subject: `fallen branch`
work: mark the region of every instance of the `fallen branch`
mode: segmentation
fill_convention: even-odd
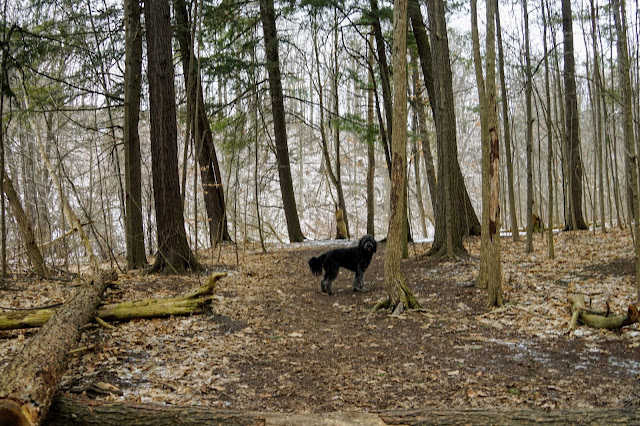
[[[184,426],[195,425],[331,425],[337,424],[346,425],[376,426],[393,424],[397,425],[440,424],[552,424],[556,425],[579,424],[639,424],[640,409],[636,407],[562,410],[502,409],[423,409],[374,412],[287,413],[239,411],[215,409],[203,406],[178,406],[124,402],[109,402],[57,395],[46,422],[51,425],[87,425],[120,426],[124,424],[149,425],[159,426],[180,424]]]
[[[600,329],[618,329],[636,323],[640,322],[640,315],[636,306],[630,305],[626,314],[609,316],[603,315],[590,310],[586,307],[584,295],[576,295],[570,299],[571,303],[572,318],[568,330],[570,332],[576,327],[577,321],[590,327]]]
[[[148,299],[137,301],[116,303],[102,306],[97,311],[96,318],[103,321],[124,321],[136,318],[152,318],[187,315],[203,313],[208,303],[212,300],[217,281],[225,275],[224,273],[213,273],[202,286],[192,293],[172,298],[156,299]],[[58,309],[38,309],[14,312],[0,313],[0,330],[4,330],[39,327],[45,324],[55,313]]]
[[[90,321],[109,282],[115,279],[115,272],[104,274],[96,272],[93,278],[86,281],[70,300],[57,310],[55,314],[0,373],[0,419],[2,424],[31,425],[40,424],[47,413],[67,364],[67,354],[75,344],[80,334],[80,328]]]

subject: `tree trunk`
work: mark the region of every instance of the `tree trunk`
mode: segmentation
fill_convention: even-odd
[[[435,218],[436,226],[435,238],[430,254],[467,255],[461,239],[466,235],[480,235],[480,224],[471,203],[458,162],[453,94],[452,75],[446,25],[444,4],[443,0],[428,0],[429,17],[433,63],[440,64],[434,70],[435,89],[432,101],[436,113],[434,117],[436,126],[438,154],[437,198]]]
[[[564,48],[564,71],[566,126],[565,150],[567,166],[566,170],[567,174],[566,179],[567,187],[566,219],[565,230],[576,230],[587,229],[582,210],[582,184],[583,166],[580,152],[579,123],[575,72],[571,4],[570,0],[562,0],[562,13]]]
[[[420,80],[419,75],[416,73],[414,77],[415,109],[416,109],[418,130],[417,130],[420,136],[420,152],[422,155],[424,162],[432,209],[435,215],[436,207],[436,187],[437,189],[436,175],[427,128],[427,121],[425,111],[425,101],[422,95],[419,82]]]
[[[174,10],[176,21],[176,37],[179,43],[188,102],[188,125],[193,131],[202,184],[204,201],[208,219],[210,244],[215,244],[231,240],[228,230],[224,190],[212,134],[205,107],[203,91],[200,81],[200,71],[195,64],[192,37],[190,32],[191,24],[187,12],[185,0],[173,0]]]
[[[274,413],[215,409],[201,406],[179,406],[126,402],[110,402],[57,395],[51,408],[47,422],[53,426],[57,425],[118,426],[125,424],[134,423],[139,426],[165,426],[175,425],[177,421],[184,426],[219,425],[254,425],[263,424],[282,425],[291,424],[324,425],[335,424],[372,426],[391,425],[419,425],[424,424],[447,425],[464,423],[482,425],[501,425],[520,424],[525,425],[544,424],[563,425],[586,424],[638,424],[640,409],[634,407],[550,410],[536,410],[523,408],[495,409],[421,409],[382,411],[377,413],[367,412],[293,413]]]
[[[554,203],[553,172],[553,158],[554,154],[552,134],[551,102],[550,85],[550,74],[548,57],[547,36],[548,14],[545,14],[545,0],[541,0],[541,6],[543,22],[543,36],[544,56],[545,78],[545,92],[547,107],[545,117],[547,136],[547,146],[548,150],[547,157],[547,172],[548,194],[548,224],[547,228],[548,250],[548,256],[551,260],[555,257],[554,248],[553,231],[554,217],[553,213]]]
[[[477,0],[471,0],[472,33],[474,60],[480,102],[482,151],[482,192],[483,202],[480,271],[477,282],[478,287],[487,288],[487,306],[502,306],[500,243],[499,202],[499,142],[497,126],[497,112],[495,76],[495,10],[497,6],[497,0],[491,0],[487,2],[486,15],[486,80],[482,72],[482,63],[480,52],[477,18]]]
[[[189,248],[184,228],[184,218],[179,186],[177,159],[177,133],[173,67],[171,45],[171,31],[169,5],[167,0],[146,0],[144,12],[147,29],[149,96],[150,104],[150,128],[153,184],[157,228],[158,250],[155,262],[149,272],[161,272],[166,274],[183,273],[187,268],[196,269],[201,267]]]
[[[633,125],[632,92],[629,71],[629,57],[627,49],[627,37],[625,11],[625,1],[613,0],[614,17],[617,36],[617,48],[620,67],[620,83],[624,115],[624,121],[623,125],[626,156],[626,174],[627,188],[631,190],[631,195],[628,202],[630,219],[633,218],[633,227],[636,269],[637,300],[640,301],[640,221],[637,214],[639,197],[636,146]]]
[[[66,353],[73,348],[80,335],[80,329],[93,318],[96,308],[109,281],[116,279],[114,271],[105,276],[94,270],[94,277],[86,282],[76,293],[28,342],[0,374],[0,418],[11,424],[29,425],[42,423],[46,416],[67,364]]]
[[[513,242],[519,241],[519,232],[516,209],[514,185],[514,177],[512,156],[511,149],[511,129],[509,120],[508,105],[508,98],[505,75],[504,64],[504,56],[500,18],[499,5],[496,9],[496,26],[498,50],[499,71],[502,101],[501,99],[505,147],[507,175],[507,183],[510,223]]]
[[[374,118],[374,100],[373,77],[372,73],[368,73],[369,83],[369,87],[367,91],[367,124],[368,128],[367,149],[367,175],[366,179],[367,189],[367,234],[375,236],[375,196],[374,189],[375,167],[375,152],[374,145],[375,141]],[[368,63],[370,68],[373,69],[373,56],[372,43],[373,35],[370,35],[370,41],[367,45],[368,51]]]
[[[392,135],[392,160],[390,206],[389,230],[384,262],[384,277],[389,303],[389,310],[400,314],[404,309],[412,309],[420,306],[408,286],[400,270],[400,259],[402,255],[403,245],[406,241],[404,230],[406,219],[406,188],[405,184],[406,176],[407,122],[407,53],[406,42],[407,20],[407,0],[394,0],[393,53],[392,57],[394,72],[393,126],[395,130]]]
[[[4,177],[3,190],[8,200],[17,223],[24,243],[25,243],[27,253],[33,268],[38,276],[45,279],[49,274],[39,247],[36,243],[30,218],[28,217],[23,208],[19,196],[15,190],[12,181],[5,172]]]
[[[338,200],[336,212],[336,217],[341,210],[342,222],[342,226],[339,220],[336,220],[336,239],[349,239],[349,234],[348,223],[346,219],[346,208],[341,178],[339,129],[337,120],[338,116],[337,81],[334,81],[334,86],[331,90],[334,92],[335,130],[335,135],[334,144],[336,161],[335,170],[334,169],[329,150],[329,143],[325,123],[325,116],[324,89],[320,72],[320,68],[319,49],[317,41],[317,32],[313,38],[313,45],[316,62],[316,82],[320,114],[320,120],[319,125],[322,147],[322,152],[329,180],[336,190]],[[317,27],[315,21],[313,31],[317,31]]]
[[[346,206],[341,175],[341,150],[339,112],[339,72],[340,68],[338,55],[339,51],[338,34],[338,11],[336,6],[334,9],[334,44],[333,48],[334,66],[332,82],[333,100],[333,111],[335,162],[335,167],[336,189],[338,200],[338,207],[342,212],[342,218],[345,232],[337,232],[337,239],[342,233],[347,240],[351,237],[348,216],[348,212]]]
[[[128,269],[144,268],[147,264],[144,236],[142,212],[141,163],[140,142],[138,128],[140,107],[142,60],[142,29],[140,21],[141,9],[139,0],[124,0],[125,36],[124,127],[123,137],[125,161],[125,236],[127,252],[126,258]]]
[[[595,88],[596,122],[597,135],[596,136],[596,154],[597,174],[600,223],[603,234],[607,232],[606,225],[604,193],[603,155],[603,120],[602,109],[600,100],[602,95],[603,88],[602,83],[602,76],[600,68],[600,61],[597,44],[596,13],[593,0],[591,0],[590,5],[591,24],[592,36],[592,44],[594,59],[594,73],[595,79],[594,84]]]
[[[269,75],[269,82],[276,149],[276,158],[278,165],[279,179],[289,238],[290,242],[302,242],[304,238],[300,225],[295,199],[291,174],[288,145],[280,68],[279,52],[274,5],[273,0],[260,0],[260,14],[263,27],[267,71]]]
[[[530,47],[529,34],[529,21],[527,0],[523,0],[524,29],[525,45],[525,93],[526,125],[526,161],[527,167],[526,171],[527,179],[526,216],[527,229],[526,232],[526,247],[525,251],[528,253],[533,253],[533,206],[534,202],[533,197],[533,131],[532,104],[532,77]]]
[[[392,111],[392,99],[390,79],[390,73],[387,61],[385,43],[382,31],[379,17],[380,13],[377,0],[370,0],[371,12],[371,17],[378,61],[380,69],[380,74],[382,89],[384,111],[387,125],[386,138],[382,138],[383,142],[387,139],[392,144],[392,130],[393,126]],[[387,160],[389,173],[391,175],[392,166],[390,156]],[[380,132],[384,131],[383,125]]]

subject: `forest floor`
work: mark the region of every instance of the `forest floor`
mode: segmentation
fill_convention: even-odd
[[[640,403],[640,327],[636,324],[620,331],[593,330],[581,325],[571,334],[566,333],[571,314],[567,298],[576,293],[586,294],[594,309],[604,309],[607,300],[613,313],[625,313],[629,304],[636,303],[634,277],[635,268],[630,233],[613,229],[606,235],[584,232],[555,235],[556,259],[548,260],[545,238],[536,234],[533,255],[524,253],[524,240],[514,244],[510,238],[502,238],[504,307],[493,311],[484,307],[485,291],[473,286],[479,266],[479,239],[465,241],[471,257],[460,261],[435,261],[424,256],[430,244],[411,244],[408,259],[402,261],[402,271],[425,310],[392,317],[382,310],[369,317],[370,308],[385,294],[383,279],[384,242],[380,246],[365,277],[368,293],[353,293],[351,273],[341,272],[333,287],[335,296],[320,293],[320,278],[309,273],[307,259],[330,248],[346,245],[339,242],[270,246],[264,255],[257,246],[239,248],[237,265],[234,245],[226,245],[211,258],[201,258],[211,269],[229,272],[221,281],[210,314],[117,323],[114,331],[95,326],[86,327],[78,346],[90,348],[72,355],[61,391],[81,393],[96,399],[175,404],[195,404],[240,410],[297,412],[364,411],[417,408],[457,408],[522,407],[537,408],[638,407]],[[207,275],[172,277],[121,274],[118,285],[107,292],[105,302],[179,295],[199,287]],[[74,292],[77,282],[13,280],[0,293],[0,307],[26,308],[60,302]],[[34,331],[0,331],[0,368],[4,367]]]

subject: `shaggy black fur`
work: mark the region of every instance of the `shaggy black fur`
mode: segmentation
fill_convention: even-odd
[[[347,248],[342,248],[331,250],[318,257],[312,257],[309,261],[309,265],[313,274],[317,276],[321,275],[324,268],[325,274],[321,282],[321,289],[323,293],[333,294],[331,287],[332,283],[338,275],[339,268],[342,267],[354,272],[353,290],[357,292],[362,292],[366,291],[364,287],[363,275],[370,263],[373,255],[377,249],[377,243],[372,235],[366,235],[360,239],[358,246]]]

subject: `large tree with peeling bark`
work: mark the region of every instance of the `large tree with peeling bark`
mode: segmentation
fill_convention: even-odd
[[[486,72],[483,76],[479,42],[476,0],[471,0],[472,35],[475,69],[480,103],[482,150],[482,198],[483,204],[480,270],[477,285],[483,288],[487,288],[487,306],[502,306],[501,273],[499,205],[499,143],[497,125],[497,111],[495,75],[495,12],[497,5],[497,0],[488,0],[486,10],[486,53],[485,60]]]

